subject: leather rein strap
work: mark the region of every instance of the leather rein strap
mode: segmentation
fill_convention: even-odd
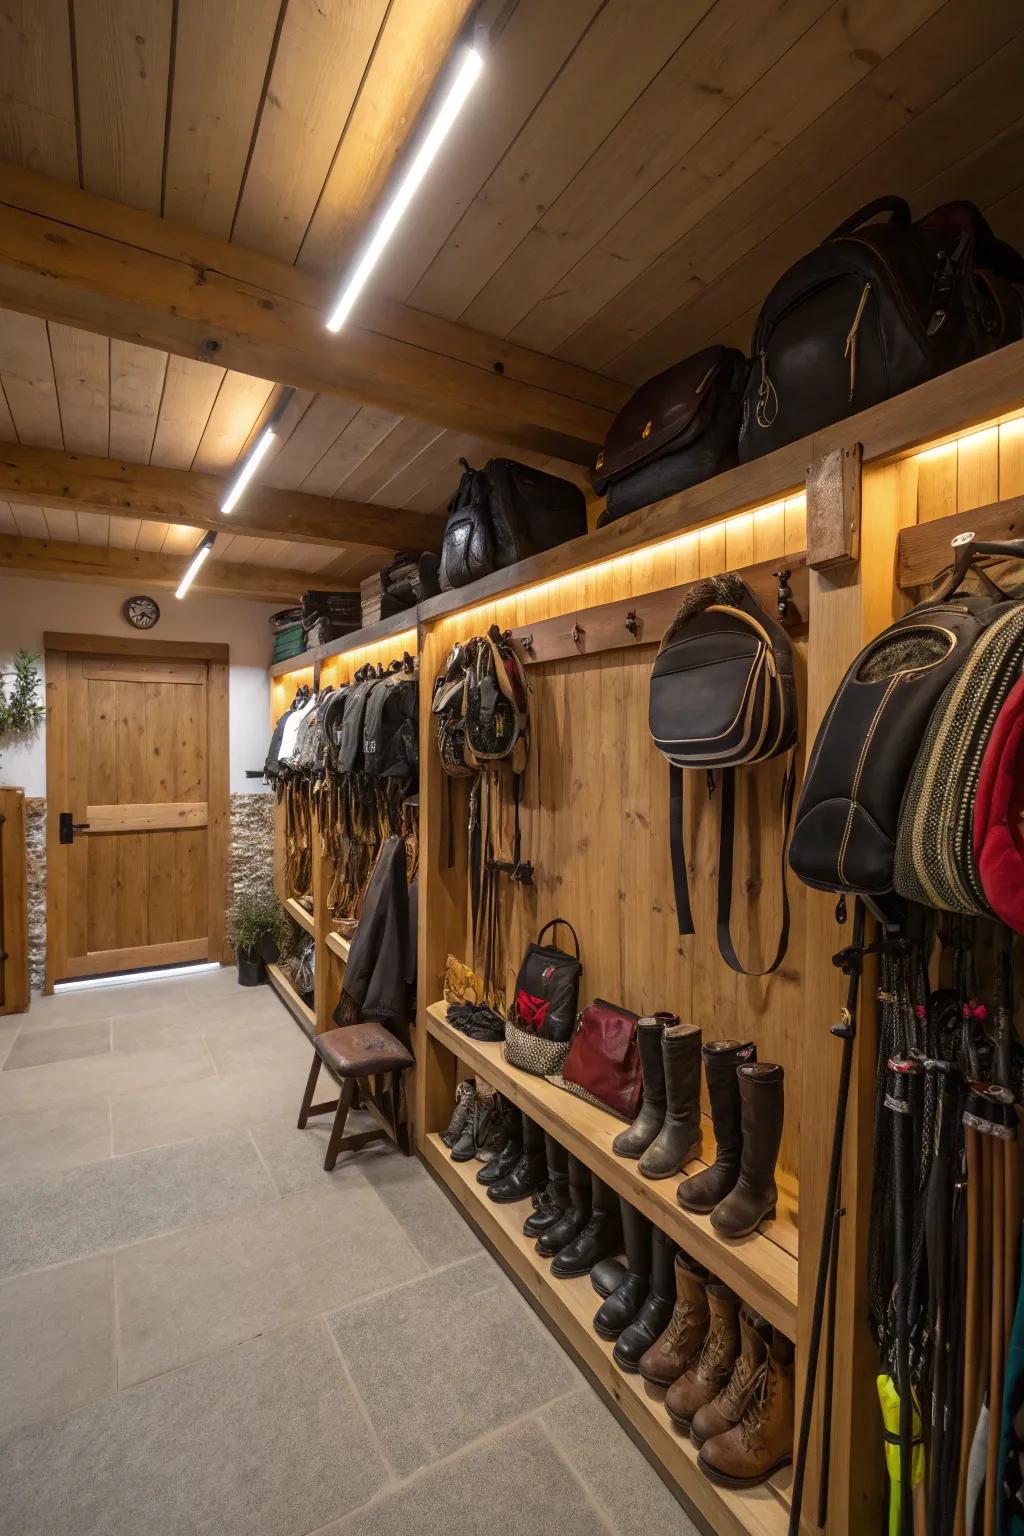
[[[772,974],[782,961],[788,945],[790,922],[790,909],[786,876],[786,854],[794,804],[796,782],[795,753],[791,751],[783,787],[784,826],[780,857],[780,884],[782,907],[782,923],[777,947],[772,963],[762,970],[748,970],[739,959],[731,936],[731,922],[735,820],[735,778],[733,769],[722,770],[716,927],[719,952],[727,964],[738,974],[757,977]],[[695,933],[687,879],[683,821],[683,770],[675,764],[670,764],[670,843],[679,934],[685,936]]]

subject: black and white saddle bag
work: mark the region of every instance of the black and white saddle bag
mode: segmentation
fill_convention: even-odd
[[[790,643],[781,625],[764,611],[740,577],[730,574],[696,582],[664,637],[650,677],[649,723],[654,742],[670,763],[670,829],[674,884],[680,935],[694,933],[683,844],[683,768],[722,772],[716,933],[722,958],[740,974],[768,974],[779,965],[788,945],[789,913],[784,861],[781,873],[783,920],[774,961],[762,972],[748,972],[737,957],[730,930],[735,812],[734,768],[760,763],[790,750],[798,738],[798,712]],[[787,832],[794,797],[795,769],[792,760],[786,774],[783,798]]]

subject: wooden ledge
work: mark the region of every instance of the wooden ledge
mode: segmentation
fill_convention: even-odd
[[[275,964],[268,964],[266,968],[269,981],[306,1035],[312,1040],[315,1033],[315,1013],[301,998],[284,972]]]
[[[335,931],[329,931],[325,938],[326,945],[333,953],[343,961],[347,961],[351,945],[351,940],[345,938],[339,933]]]
[[[325,661],[380,642],[407,631],[415,632],[417,628],[417,609],[413,607],[374,624],[360,629],[327,644],[311,648],[297,655],[275,663],[269,669],[270,678],[277,678],[321,664]],[[415,644],[410,653],[415,654]]]
[[[312,914],[294,897],[287,897],[283,904],[285,910],[291,918],[311,935],[316,931]]]
[[[508,1066],[500,1045],[472,1041],[448,1024],[444,1002],[429,1006],[424,1020],[429,1034],[501,1092],[679,1244],[791,1339],[796,1337],[797,1295],[797,1216],[795,1203],[780,1190],[779,1216],[748,1237],[732,1243],[717,1235],[708,1217],[684,1212],[675,1199],[678,1178],[655,1181],[642,1178],[635,1162],[615,1156],[611,1143],[624,1125],[619,1120],[546,1081]],[[705,1162],[687,1165],[686,1174],[699,1173]]]

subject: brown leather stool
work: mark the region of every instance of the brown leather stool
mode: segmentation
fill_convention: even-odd
[[[401,1133],[398,1121],[400,1075],[415,1063],[412,1055],[385,1027],[376,1023],[361,1023],[329,1030],[314,1038],[315,1054],[303,1096],[298,1122],[299,1130],[306,1127],[309,1116],[337,1111],[323,1166],[327,1172],[333,1170],[339,1151],[354,1149],[383,1138],[394,1139],[409,1156],[409,1148]],[[344,1136],[345,1120],[356,1099],[357,1089],[366,1106],[381,1122],[381,1129]],[[340,1095],[336,1100],[315,1105],[311,1102],[322,1064],[340,1084]],[[389,1078],[387,1104],[379,1079]],[[369,1078],[378,1079],[378,1086],[371,1092]]]

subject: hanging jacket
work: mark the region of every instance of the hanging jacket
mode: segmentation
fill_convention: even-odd
[[[417,933],[415,920],[416,882],[409,886],[406,876],[406,853],[403,838],[396,836],[386,838],[368,887],[359,923],[351,944],[345,968],[342,994],[334,1014],[334,1022],[340,1025],[366,1020],[384,1023],[408,1046],[410,1042],[409,1022],[414,1006]]]

